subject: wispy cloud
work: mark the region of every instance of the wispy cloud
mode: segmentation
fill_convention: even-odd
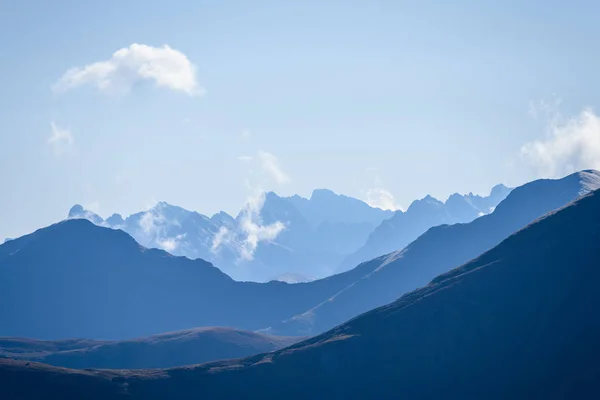
[[[213,239],[211,247],[211,251],[214,253],[218,251],[220,249],[221,245],[228,241],[229,235],[230,237],[230,232],[228,228],[223,226],[221,226],[219,230],[215,235]]]
[[[263,168],[268,175],[278,184],[282,184],[290,182],[290,178],[280,167],[278,158],[272,154],[264,151],[258,151],[258,157]]]
[[[400,205],[398,203],[392,193],[385,189],[381,187],[376,187],[366,190],[366,203],[373,207],[379,208],[385,210],[390,210],[395,211],[401,209]]]
[[[551,119],[558,115],[558,111],[563,99],[553,94],[550,99],[543,99],[536,101],[530,100],[528,106],[528,110],[529,114],[533,119],[537,120],[543,118],[547,119]]]
[[[245,184],[250,193],[246,203],[240,215],[238,233],[241,237],[240,257],[244,260],[252,260],[255,252],[260,242],[267,241],[273,241],[286,227],[283,222],[277,221],[268,225],[264,225],[261,217],[261,213],[265,200],[265,186],[282,185],[290,182],[290,178],[282,169],[276,156],[270,153],[261,150],[254,156],[244,156],[238,157],[238,160],[250,164],[245,181]]]
[[[390,191],[385,188],[378,172],[380,169],[373,167],[369,167],[365,169],[365,173],[367,176],[371,176],[372,183],[370,187],[364,191],[364,201],[372,207],[381,208],[379,209],[395,211],[403,209]]]
[[[138,222],[139,229],[137,235],[134,236],[139,239],[142,244],[150,247],[154,246],[170,252],[177,250],[184,241],[186,237],[186,233],[175,235],[169,235],[169,229],[175,226],[180,226],[179,221],[170,219],[164,215],[161,205],[158,204],[142,214]]]
[[[521,156],[532,165],[540,176],[547,177],[559,177],[579,170],[591,168],[600,170],[600,118],[589,108],[583,110],[580,114],[572,118],[564,119],[557,112],[548,119],[544,138],[527,143],[521,147],[520,152]]]
[[[253,177],[251,178],[261,182],[249,185],[253,189],[258,186],[273,184],[282,185],[291,182],[291,178],[283,170],[280,165],[279,159],[271,153],[261,150],[259,150],[256,155],[247,155],[239,156],[238,160],[249,164],[251,168],[248,172],[254,171],[259,173]],[[251,176],[246,179],[250,180]]]
[[[157,246],[158,247],[168,252],[172,252],[176,250],[177,250],[180,245],[182,240],[184,239],[186,235],[185,234],[181,234],[179,235],[174,236],[176,237],[164,238],[160,238],[156,240]]]
[[[244,233],[245,237],[242,243],[241,252],[241,258],[245,260],[252,260],[259,243],[263,241],[272,241],[285,229],[285,225],[280,220],[268,225],[263,225],[260,215],[265,199],[265,193],[261,191],[248,200],[242,212],[240,223],[240,230]]]
[[[46,142],[53,148],[55,155],[60,155],[69,152],[73,150],[74,143],[74,139],[70,131],[70,130],[58,127],[54,122],[51,122],[51,135]]]
[[[157,86],[183,92],[189,95],[201,95],[205,93],[205,89],[200,86],[197,80],[196,66],[189,60],[185,54],[168,46],[156,47],[136,43],[116,51],[108,60],[96,62],[82,67],[75,67],[67,70],[59,80],[51,88],[57,94],[84,85],[91,85],[102,91],[127,92],[137,83],[145,80],[154,82]]]

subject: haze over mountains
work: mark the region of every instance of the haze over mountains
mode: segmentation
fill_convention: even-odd
[[[136,213],[124,219],[115,213],[106,220],[76,204],[69,212],[68,218],[85,218],[99,225],[124,230],[146,247],[163,249],[175,255],[182,255],[192,259],[200,258],[209,261],[236,280],[265,281],[276,279],[293,282],[313,280],[352,268],[361,262],[404,247],[430,227],[445,223],[468,222],[491,211],[511,190],[498,184],[487,197],[454,194],[444,203],[429,196],[413,202],[406,212],[399,211],[393,212],[371,207],[363,201],[322,189],[314,190],[309,200],[298,195],[283,198],[270,191],[249,202],[235,218],[222,211],[210,217],[162,202],[147,211]]]
[[[173,256],[161,250],[144,248],[123,231],[97,226],[84,219],[68,220],[0,245],[0,317],[5,323],[0,326],[0,335],[52,339],[79,337],[97,339],[127,339],[204,326],[223,326],[291,335],[317,334],[367,310],[394,300],[404,293],[425,284],[432,277],[468,260],[493,246],[516,230],[544,214],[571,201],[583,193],[600,187],[599,173],[587,170],[559,180],[539,180],[515,189],[493,212],[470,223],[433,228],[400,253],[361,264],[345,273],[303,284],[237,282],[204,260]]]
[[[401,395],[408,398],[594,398],[598,395],[600,343],[600,316],[596,311],[600,302],[597,282],[600,278],[596,253],[600,239],[600,194],[594,192],[516,232],[490,250],[461,266],[439,276],[426,286],[405,295],[396,301],[355,318],[319,336],[278,351],[246,358],[167,370],[139,371],[76,371],[0,359],[3,393],[10,398],[133,398],[148,399],[209,397],[238,398],[250,395],[259,398],[389,398]],[[514,210],[513,217],[520,217],[517,204],[531,205],[554,193],[549,181],[538,181],[516,189],[488,219],[503,207]],[[583,193],[598,184],[598,173],[586,172],[557,181],[564,190],[554,201],[566,200],[577,186]],[[441,235],[446,228],[432,229],[430,235]],[[536,192],[537,196],[522,196],[528,191]]]

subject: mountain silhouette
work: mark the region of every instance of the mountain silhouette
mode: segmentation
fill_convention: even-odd
[[[222,327],[207,327],[167,333],[137,339],[122,341],[99,341],[80,339],[45,341],[32,339],[0,337],[0,356],[22,360],[43,362],[52,365],[78,369],[89,368],[98,368],[117,369],[164,368],[194,364],[222,359],[237,358],[276,350],[290,345],[301,340],[301,337],[279,337]]]
[[[598,398],[600,371],[597,360],[600,355],[600,292],[596,289],[600,275],[597,253],[600,236],[600,193],[594,192],[536,221],[469,262],[437,277],[424,287],[404,295],[395,302],[368,312],[316,337],[274,352],[245,358],[165,370],[78,371],[10,360],[0,360],[0,379],[4,398],[164,399],[169,398],[334,398],[338,399],[389,398]]]
[[[312,307],[361,277],[365,273],[361,268],[311,283],[291,284],[275,281],[267,283],[237,282],[206,261],[173,256],[162,250],[144,248],[124,231],[97,226],[85,219],[73,219],[61,222],[0,245],[0,336],[28,337],[44,339],[56,339],[78,337],[112,340],[133,338],[203,326],[229,326],[241,329],[254,330],[263,328]]]
[[[354,253],[345,258],[339,266],[338,271],[345,271],[360,263],[403,248],[422,234],[432,227],[444,224],[466,223],[491,212],[509,194],[512,189],[500,184],[492,188],[489,196],[483,197],[470,193],[466,195],[452,194],[445,203],[438,200],[429,195],[422,199],[414,201],[405,212],[399,210],[390,218],[382,222],[368,237],[365,244]]]
[[[531,182],[515,189],[491,213],[466,224],[443,225],[432,228],[404,249],[366,262],[361,266],[370,272],[338,293],[315,307],[272,327],[267,331],[279,334],[313,335],[331,328],[361,313],[393,301],[403,294],[424,285],[437,275],[446,272],[452,267],[466,262],[494,246],[512,233],[545,214],[568,203],[586,192],[600,188],[600,174],[596,171],[583,171],[558,180],[539,180]],[[440,205],[435,200],[427,199],[414,206],[430,208],[429,204]]]
[[[469,224],[438,227],[429,231],[401,253],[375,259],[344,273],[307,283],[291,284],[274,281],[268,283],[236,282],[206,261],[173,256],[161,250],[144,248],[124,231],[99,227],[84,219],[68,220],[0,245],[0,321],[0,336],[58,339],[68,337],[121,340],[204,326],[230,326],[238,329],[257,330],[282,335],[305,336],[319,333],[372,308],[391,302],[403,294],[425,284],[434,277],[492,247],[511,233],[542,215],[571,201],[579,195],[600,185],[597,171],[586,171],[558,180],[539,180],[516,189],[490,215],[482,217]]]
[[[249,256],[243,252],[249,234],[246,228],[248,210],[244,209],[235,218],[222,211],[210,217],[163,202],[143,212],[136,213],[124,219],[120,214],[114,214],[105,220],[98,215],[78,205],[72,207],[68,215],[69,219],[79,218],[88,219],[97,225],[124,230],[146,247],[163,249],[174,255],[185,256],[192,259],[200,258],[209,261],[237,280],[265,282],[289,274],[309,280],[331,275],[341,260],[362,246],[371,231],[385,219],[391,216],[391,212],[371,207],[358,199],[336,194],[328,190],[320,189],[314,191],[309,200],[299,196],[281,197],[271,191],[265,194],[264,201],[259,210],[253,210],[251,222],[258,226],[282,223],[285,227],[275,238],[258,242],[256,248]]]

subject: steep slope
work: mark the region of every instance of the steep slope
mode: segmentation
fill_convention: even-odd
[[[236,282],[206,261],[173,256],[161,250],[143,248],[123,231],[100,227],[84,219],[75,219],[62,222],[0,245],[0,335],[49,339],[84,337],[99,339],[126,339],[201,326],[227,326],[251,330],[260,329],[312,307],[356,280],[366,273],[360,268],[335,277],[304,284]]]
[[[139,339],[123,341],[64,340],[54,341],[46,341],[17,338],[0,338],[0,356],[22,360],[42,362],[46,364],[77,369],[88,368],[121,369],[164,368],[194,364],[222,359],[237,358],[276,350],[290,345],[302,339],[298,337],[283,337],[269,336],[247,331],[218,327],[208,327],[161,334]]]
[[[491,191],[489,196],[483,197],[470,193],[466,195],[452,194],[445,203],[438,200],[428,195],[424,198],[413,202],[405,212],[398,211],[390,218],[382,222],[368,237],[365,244],[354,253],[344,259],[337,271],[344,271],[363,262],[394,251],[400,250],[432,227],[444,224],[466,223],[490,212],[513,190],[502,185],[496,185]]]
[[[600,194],[592,193],[572,204],[537,221],[470,262],[434,279],[429,285],[406,295],[395,302],[362,315],[324,334],[276,352],[247,358],[168,370],[146,371],[76,371],[53,368],[38,364],[26,364],[0,359],[0,381],[5,398],[107,398],[152,399],[214,397],[225,398],[399,398],[597,398],[600,394],[597,383],[600,378],[600,315],[596,311],[600,304],[597,282],[600,278],[597,250],[600,243]]]
[[[408,246],[404,250],[380,257],[363,264],[363,268],[372,271],[367,275],[314,308],[272,327],[269,331],[278,334],[292,334],[313,335],[331,328],[365,311],[389,303],[405,293],[425,284],[435,276],[469,260],[492,247],[512,233],[546,213],[564,205],[591,190],[600,188],[600,174],[596,171],[583,171],[558,180],[538,180],[514,189],[506,199],[498,205],[493,213],[479,218],[468,224],[445,225],[432,228]]]

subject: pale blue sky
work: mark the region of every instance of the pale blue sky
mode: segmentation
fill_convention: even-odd
[[[90,205],[106,217],[115,211],[127,215],[162,200],[208,214],[222,209],[235,214],[256,186],[283,194],[309,195],[312,189],[324,187],[363,199],[373,187],[388,190],[403,207],[428,193],[443,199],[452,192],[486,192],[499,181],[513,186],[545,174],[559,174],[563,169],[536,169],[519,154],[526,143],[545,138],[541,100],[551,104],[559,97],[561,114],[575,117],[587,106],[600,106],[600,58],[598,51],[600,3],[593,1],[246,1],[54,1],[0,0],[0,36],[3,40],[0,68],[0,238],[17,236],[62,219],[74,203]],[[50,89],[68,69],[110,59],[113,53],[134,43],[157,47],[167,44],[185,55],[197,68],[197,81],[208,93],[197,97],[148,82],[134,86],[128,93],[106,93],[85,85],[57,94]],[[579,131],[573,153],[558,155],[555,147],[546,163],[569,161],[576,167],[598,165],[595,151],[581,156],[581,143],[596,137],[593,119]],[[238,160],[242,155],[256,158],[259,151],[271,153],[290,181],[269,179],[269,166]],[[74,143],[58,151],[48,141],[52,134],[51,123],[71,134]],[[537,120],[530,111],[530,103],[536,104]]]

